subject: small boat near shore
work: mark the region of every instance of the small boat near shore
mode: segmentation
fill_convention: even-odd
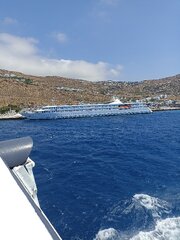
[[[24,119],[24,117],[19,113],[14,112],[16,111],[10,111],[4,114],[0,114],[0,120],[15,120]]]
[[[121,115],[128,114],[139,114],[150,113],[152,112],[150,108],[149,108],[144,104],[139,102],[123,103],[118,99],[117,98],[114,102],[103,104],[90,104],[68,105],[62,105],[48,106],[44,106],[35,110],[21,112],[22,116],[28,119],[53,119],[72,118],[84,117],[105,116]]]

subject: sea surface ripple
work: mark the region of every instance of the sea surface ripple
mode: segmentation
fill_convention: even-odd
[[[64,240],[180,240],[180,123],[180,111],[171,111],[167,112],[158,112],[150,114],[128,116],[104,117],[35,121],[26,120],[18,121],[0,121],[0,141],[25,136],[31,136],[34,141],[34,146],[30,157],[37,163],[34,172],[38,188],[38,195],[41,207]]]

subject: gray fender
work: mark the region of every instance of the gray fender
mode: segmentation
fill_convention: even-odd
[[[13,168],[20,165],[23,165],[26,161],[29,156],[30,153],[33,145],[33,142],[31,137],[22,137],[24,138],[19,138],[10,140],[2,141],[0,143],[0,156],[4,161],[6,165],[10,168]]]

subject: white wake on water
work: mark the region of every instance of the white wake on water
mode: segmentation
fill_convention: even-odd
[[[138,201],[142,206],[151,211],[152,216],[155,218],[159,218],[163,215],[162,214],[166,213],[166,214],[170,213],[171,209],[171,208],[170,204],[163,200],[157,199],[159,198],[152,197],[146,194],[135,194],[133,197],[133,199]]]
[[[119,236],[118,230],[117,232],[114,228],[110,228],[108,229],[100,230],[96,236],[97,237],[93,240],[116,240],[120,239],[120,234]]]
[[[111,228],[105,229],[98,232],[94,240],[148,240],[180,240],[180,217],[176,217],[161,219],[161,216],[165,213],[167,214],[171,212],[170,205],[166,201],[144,194],[135,194],[132,199],[135,203],[137,203],[136,202],[144,207],[150,211],[155,221],[155,223],[154,230],[148,231],[141,231],[137,234],[130,238],[124,237],[123,238],[121,233],[116,230],[117,229]]]
[[[130,239],[133,240],[180,240],[180,217],[176,217],[178,218],[167,218],[163,220],[158,220],[156,223],[155,229],[153,231],[145,232],[140,232],[135,236]]]

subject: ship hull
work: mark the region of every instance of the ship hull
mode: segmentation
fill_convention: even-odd
[[[106,116],[126,115],[129,114],[141,114],[150,113],[152,112],[148,107],[142,106],[144,107],[135,107],[131,109],[110,109],[112,108],[106,109],[100,109],[88,110],[90,109],[80,111],[80,110],[59,111],[49,112],[26,112],[22,115],[28,119],[36,120],[45,119],[54,119],[73,118],[87,117]]]

